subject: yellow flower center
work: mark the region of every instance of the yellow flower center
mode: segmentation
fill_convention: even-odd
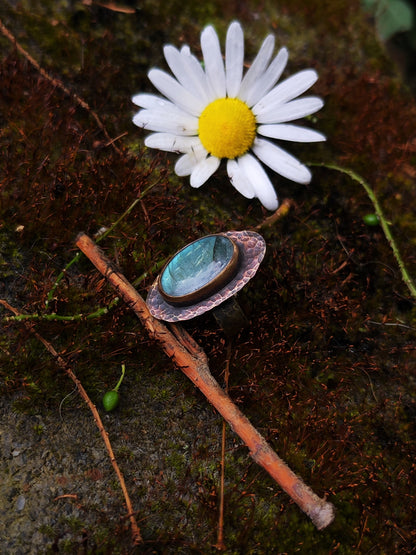
[[[210,103],[201,114],[199,120],[199,127],[198,131],[200,140],[207,151],[212,155],[219,158],[227,158],[232,159],[241,156],[247,152],[253,143],[256,133],[256,123],[255,116],[247,105],[241,100],[237,98],[220,98]]]

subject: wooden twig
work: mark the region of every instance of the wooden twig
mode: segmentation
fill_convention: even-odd
[[[255,230],[258,231],[263,228],[268,227],[272,225],[279,219],[280,219],[288,214],[290,209],[293,205],[293,200],[286,198],[282,202],[277,210],[270,216],[264,219],[261,223],[254,227]]]
[[[98,428],[103,439],[106,447],[113,467],[116,473],[122,489],[125,500],[132,531],[133,540],[134,546],[143,542],[140,531],[135,518],[131,501],[127,489],[123,475],[117,463],[109,438],[107,431],[105,429],[99,414],[95,406],[90,399],[87,393],[79,380],[63,358],[59,354],[50,343],[34,330],[33,325],[24,322],[27,328],[45,347],[55,359],[57,363],[71,379],[75,384],[81,396],[87,404],[91,411]],[[21,313],[5,301],[0,298],[0,304],[12,312],[17,316]]]
[[[78,499],[78,495],[76,494],[64,494],[59,496],[58,496],[54,498],[54,502],[55,501],[62,499],[72,499],[76,500]]]
[[[224,541],[224,503],[225,481],[225,460],[226,438],[226,423],[224,419],[223,420],[221,442],[221,454],[220,477],[220,488],[219,511],[217,534],[217,542],[215,546],[218,550],[223,551],[227,550]],[[227,355],[224,376],[225,392],[228,393],[230,370],[230,366],[232,350],[232,344],[230,339],[227,346]]]
[[[103,8],[107,9],[111,11],[127,14],[132,14],[136,13],[136,8],[130,8],[126,6],[117,5],[116,3],[112,2],[100,2],[96,0],[83,0],[82,3],[86,6],[91,6],[94,4]]]
[[[286,464],[272,449],[219,385],[210,373],[206,354],[187,333],[184,329],[177,325],[175,334],[163,323],[152,316],[144,300],[122,274],[120,270],[113,265],[93,241],[85,233],[79,233],[75,244],[91,261],[140,319],[152,338],[160,344],[165,352],[181,370],[199,389],[249,448],[251,457],[268,472],[310,518],[319,531],[329,525],[334,517],[334,508],[332,504],[318,497]]]

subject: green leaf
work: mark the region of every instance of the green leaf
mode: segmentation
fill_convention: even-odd
[[[407,31],[411,29],[413,25],[414,12],[410,4],[405,0],[385,0],[379,2],[376,12],[376,27],[381,39],[385,42],[387,40],[397,33]]]
[[[362,5],[365,10],[369,10],[369,11],[380,1],[378,0],[362,0]]]

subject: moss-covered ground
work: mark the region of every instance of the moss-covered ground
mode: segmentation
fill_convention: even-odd
[[[416,104],[357,1],[304,0],[201,2],[161,0],[99,1],[1,1],[1,22],[53,80],[45,78],[2,32],[0,41],[0,297],[33,318],[28,322],[63,355],[99,409],[101,396],[118,381],[122,362],[127,366],[118,409],[103,418],[131,496],[145,544],[133,549],[121,490],[92,417],[65,374],[23,323],[9,318],[11,313],[0,307],[1,464],[0,469],[0,551],[6,553],[216,553],[222,420],[150,338],[130,311],[84,257],[70,267],[54,290],[58,275],[77,253],[73,241],[80,230],[93,236],[102,227],[110,227],[149,185],[153,186],[124,220],[99,244],[131,282],[144,276],[138,288],[143,295],[158,273],[153,266],[192,239],[217,231],[254,228],[269,215],[258,202],[244,199],[230,186],[224,170],[197,191],[173,172],[175,157],[144,148],[144,133],[132,125],[132,94],[152,90],[146,74],[150,66],[164,67],[162,45],[187,43],[198,53],[201,27],[213,22],[223,40],[229,21],[239,19],[245,27],[246,59],[251,60],[268,32],[291,51],[287,74],[313,66],[321,77],[312,91],[325,99],[325,106],[310,123],[327,135],[327,142],[290,148],[304,162],[341,165],[360,174],[376,192],[410,275],[416,276]],[[380,226],[366,226],[362,216],[375,211],[363,188],[343,173],[313,166],[314,181],[307,187],[272,176],[280,197],[293,201],[288,214],[263,230],[268,253],[257,275],[238,297],[251,323],[232,343],[230,395],[281,456],[319,496],[326,496],[336,506],[336,521],[321,533],[251,458],[237,436],[227,431],[224,535],[228,554],[413,553],[416,543],[416,308]],[[222,384],[228,341],[209,314],[185,325],[208,355],[212,372]],[[93,319],[85,316],[105,307],[111,308]],[[44,319],[53,312],[68,319]]]

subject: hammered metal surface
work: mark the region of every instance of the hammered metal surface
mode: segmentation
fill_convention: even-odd
[[[266,246],[264,239],[257,232],[247,231],[230,231],[220,234],[229,237],[235,241],[238,246],[241,258],[240,263],[240,267],[235,276],[230,282],[216,293],[208,298],[190,306],[181,307],[173,306],[166,302],[160,294],[157,284],[157,279],[150,287],[146,302],[151,314],[158,319],[170,322],[174,322],[191,319],[204,313],[214,308],[238,292],[255,274],[260,264],[264,257]]]

